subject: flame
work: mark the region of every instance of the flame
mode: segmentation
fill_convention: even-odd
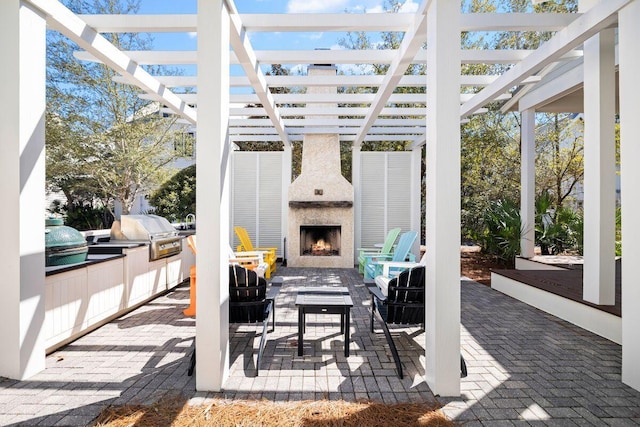
[[[331,250],[331,245],[328,243],[323,240],[325,239],[321,239],[317,241],[316,244],[312,245],[312,249],[315,250],[321,250],[319,251],[326,250]]]

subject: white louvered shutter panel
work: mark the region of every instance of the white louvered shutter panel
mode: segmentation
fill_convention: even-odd
[[[387,230],[398,227],[404,232],[411,230],[411,202],[410,198],[411,180],[411,152],[388,152],[387,157]]]
[[[283,195],[282,182],[282,166],[283,152],[258,152],[259,160],[259,181],[255,184],[259,187],[258,194],[258,207],[257,214],[259,230],[256,246],[263,247],[277,247],[277,256],[282,257],[282,250],[283,242],[281,239],[282,234],[281,229],[282,199]]]
[[[258,178],[257,159],[256,153],[248,152],[240,152],[238,151],[233,153],[234,168],[233,185],[233,226],[241,226],[245,228],[255,245],[256,241],[256,231],[257,189],[256,183]],[[233,250],[239,245],[239,241],[234,232],[234,237]]]
[[[373,247],[374,244],[383,242],[386,235],[384,220],[385,212],[384,200],[385,184],[384,174],[385,164],[385,153],[379,152],[362,152],[361,157],[361,239],[362,247]]]

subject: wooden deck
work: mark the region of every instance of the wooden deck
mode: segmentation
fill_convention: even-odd
[[[583,272],[582,268],[575,266],[561,270],[493,270],[492,272],[522,283],[554,294],[620,317],[621,313],[621,263],[619,259],[616,263],[616,278],[615,305],[611,306],[607,305],[599,305],[588,302],[582,299],[583,293]]]

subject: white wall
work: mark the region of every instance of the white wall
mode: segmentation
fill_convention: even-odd
[[[415,228],[412,219],[412,212],[417,211],[419,216],[420,209],[419,200],[415,201],[410,197],[414,176],[420,186],[420,173],[415,171],[415,163],[412,157],[412,152],[360,152],[360,191],[355,195],[360,205],[361,218],[355,218],[355,226],[360,229],[360,241],[355,242],[356,247],[371,247],[375,244],[383,242],[388,231],[393,228],[400,227],[403,232],[413,230],[420,234],[420,230]]]
[[[233,230],[233,226],[241,226],[247,229],[253,244],[257,247],[277,247],[277,257],[283,257],[283,238],[286,233],[282,228],[283,205],[281,201],[287,197],[287,188],[283,188],[283,165],[284,152],[251,152],[235,151],[232,155],[232,214],[230,236],[233,248],[240,244]]]

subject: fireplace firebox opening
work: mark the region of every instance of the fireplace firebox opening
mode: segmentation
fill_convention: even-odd
[[[303,256],[340,256],[341,232],[341,225],[300,225],[300,254]]]

